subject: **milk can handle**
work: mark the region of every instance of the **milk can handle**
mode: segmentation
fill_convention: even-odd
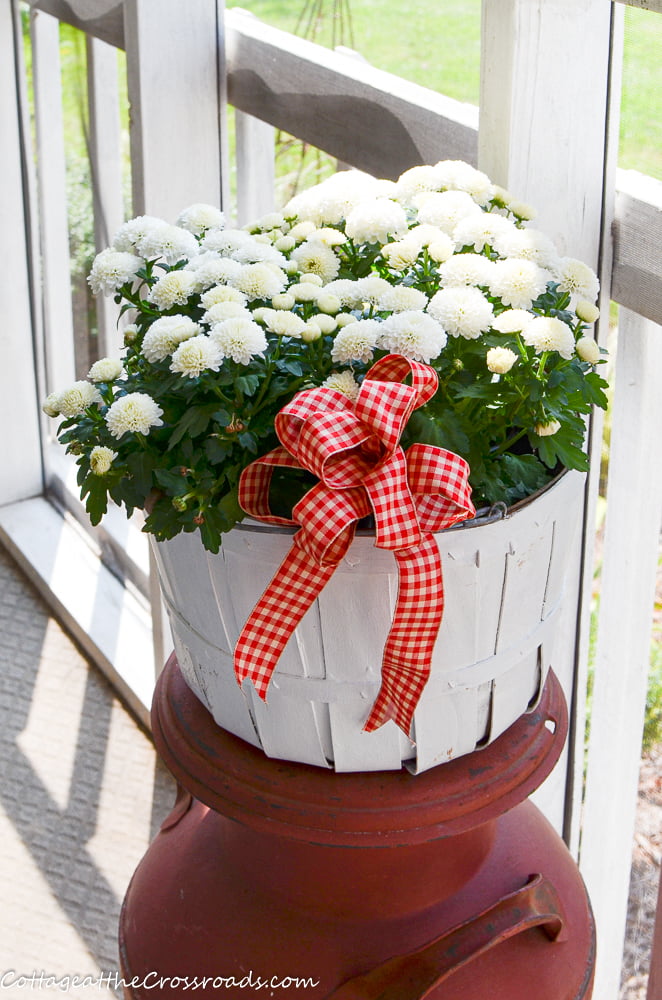
[[[404,1000],[421,1000],[455,971],[501,942],[527,929],[540,926],[551,940],[558,940],[563,930],[563,918],[558,894],[550,881],[539,873],[531,876],[522,888],[504,897],[483,912],[447,932],[418,950],[389,960],[367,973],[348,980],[328,996],[328,1000]]]

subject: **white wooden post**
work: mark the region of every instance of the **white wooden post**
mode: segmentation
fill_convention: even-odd
[[[221,164],[221,134],[225,129],[225,109],[219,98],[219,62],[223,41],[223,0],[190,0],[185,5],[178,0],[125,0],[124,7],[129,99],[133,196],[133,214],[153,214],[174,222],[180,211],[194,201],[220,205],[225,171]]]
[[[617,1000],[622,964],[643,724],[649,666],[651,626],[662,509],[662,463],[660,459],[659,429],[662,424],[662,397],[659,374],[662,369],[662,327],[621,308],[619,322],[604,549],[586,787],[581,846],[581,867],[596,913],[599,959],[596,972],[595,995],[603,1000]]]
[[[66,187],[66,177],[59,47],[59,22],[49,14],[32,11],[33,78],[36,128],[42,280],[42,292],[46,366],[46,383],[48,392],[66,388],[75,378],[74,332],[72,310]]]
[[[225,152],[225,86],[220,75],[223,67],[224,0],[190,0],[185,6],[178,0],[124,0],[124,16],[130,122],[133,203],[133,214],[155,215],[174,222],[181,210],[191,203],[202,202],[223,206],[227,173]],[[157,671],[163,664],[164,651],[169,646],[165,613],[158,593],[156,565],[150,551],[150,585],[155,661]]]
[[[275,129],[270,125],[240,111],[235,111],[236,164],[237,224],[241,226],[257,219],[262,215],[275,210]]]
[[[122,156],[118,90],[118,54],[116,48],[87,35],[87,67],[89,116],[90,124],[89,148],[93,195],[95,243],[97,253],[107,247],[124,218],[122,187]],[[119,309],[110,296],[99,295],[96,301],[100,356],[117,354],[122,345],[122,338],[117,325]]]
[[[0,3],[0,142],[3,176],[0,186],[0,214],[7,237],[0,241],[0,273],[3,285],[3,362],[0,366],[0,423],[3,438],[0,483],[0,504],[7,504],[39,493],[42,489],[42,472],[40,452],[38,394],[35,372],[36,363],[32,331],[31,295],[28,259],[29,223],[22,158],[22,127],[17,83],[19,76],[15,45],[21,44],[19,28],[14,35],[14,4]]]
[[[483,0],[481,86],[478,150],[478,164],[490,177],[536,208],[538,215],[533,225],[552,237],[561,253],[580,258],[597,269],[601,244],[603,211],[603,184],[608,117],[611,6],[599,0],[559,0],[552,5],[541,0]],[[580,704],[569,749],[571,765],[575,741],[583,737],[582,713],[585,686],[573,667],[577,639],[573,620],[565,623],[558,662],[569,665],[558,673],[571,709],[575,690]],[[537,800],[560,832],[565,826],[566,759],[539,793]],[[581,569],[580,545],[571,570],[576,597],[579,604]],[[572,765],[567,773],[571,803],[581,797],[581,787],[573,788]]]

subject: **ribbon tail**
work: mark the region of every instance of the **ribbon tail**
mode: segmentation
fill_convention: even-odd
[[[409,738],[414,713],[429,677],[431,659],[443,614],[444,602],[441,558],[435,537],[427,532],[418,546],[395,552],[399,573],[399,591],[392,624],[384,650],[380,691],[364,727],[364,732],[372,732],[392,719]]]
[[[265,701],[267,688],[278,661],[289,639],[302,618],[333,574],[337,563],[331,563],[322,565],[312,562],[309,554],[304,551],[299,543],[297,534],[290,550],[246,622],[235,647],[234,656],[235,675],[239,684],[247,677],[252,681],[260,698]]]

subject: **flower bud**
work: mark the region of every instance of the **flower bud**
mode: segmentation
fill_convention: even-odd
[[[319,324],[313,320],[307,322],[305,329],[301,333],[301,339],[306,343],[311,343],[319,339],[322,335],[322,331]]]
[[[517,354],[508,348],[495,347],[488,350],[486,356],[486,362],[488,370],[496,374],[506,374],[513,366],[517,360]]]
[[[597,320],[600,314],[600,311],[596,305],[586,300],[579,300],[575,308],[576,316],[585,323],[592,324]]]
[[[552,420],[545,423],[540,423],[536,425],[534,429],[536,434],[540,437],[551,436],[557,433],[561,426],[560,422],[556,420]]]
[[[586,336],[580,338],[576,344],[576,351],[580,359],[593,365],[600,361],[601,353],[599,347],[595,340],[590,337]]]

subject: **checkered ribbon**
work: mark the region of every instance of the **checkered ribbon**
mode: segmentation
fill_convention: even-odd
[[[377,547],[393,550],[399,570],[399,591],[392,624],[384,649],[381,688],[363,730],[371,732],[392,718],[408,736],[414,711],[429,676],[431,656],[443,614],[443,591],[440,553],[432,533],[473,516],[467,464],[461,457],[433,445],[413,444],[405,453],[398,442],[410,414],[433,397],[439,381],[432,367],[392,354],[378,361],[366,375],[355,402],[337,390],[321,387],[298,393],[275,417],[275,430],[282,445],[244,469],[239,484],[239,503],[249,515],[274,525],[300,525],[291,548],[244,627],[234,650],[235,674],[240,685],[249,676],[263,701],[276,664],[290,636],[347,552],[360,518],[374,514]],[[268,499],[272,472],[277,467],[306,468],[320,480],[293,508],[293,520],[271,515]]]

